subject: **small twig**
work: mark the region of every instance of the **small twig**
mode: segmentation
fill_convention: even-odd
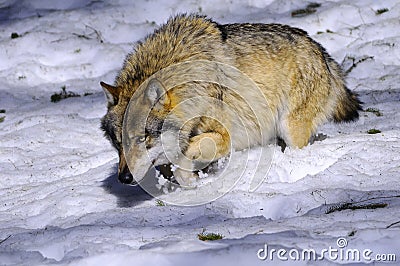
[[[383,199],[399,198],[400,198],[400,195],[396,195],[392,196],[382,196],[374,197],[363,200],[361,200],[357,202],[353,203],[354,204],[358,204],[363,202],[367,202],[372,200]]]
[[[18,169],[14,163],[15,162],[13,162],[9,159],[7,160],[13,165],[16,170],[18,170]]]
[[[356,60],[356,58],[352,57],[348,57],[350,56],[346,57],[351,60],[352,60],[352,64],[349,69],[346,70],[345,73],[348,74],[356,67],[357,67],[357,65],[367,60],[373,60],[374,58],[375,57],[371,56],[364,57],[360,59]]]
[[[0,245],[9,239],[12,235],[9,235],[9,236],[2,240],[0,240]]]
[[[388,204],[384,203],[374,203],[363,205],[357,205],[354,203],[342,203],[344,204],[335,205],[330,207],[326,210],[325,214],[329,214],[338,211],[349,210],[368,209],[372,209],[383,208],[387,207]]]
[[[102,36],[100,32],[94,28],[88,25],[85,25],[87,28],[92,29],[97,36],[97,38],[101,44],[102,43],[104,42]]]
[[[397,224],[400,224],[400,221],[399,221],[392,223],[385,228],[387,229]]]
[[[91,38],[83,34],[73,33],[72,34],[74,35],[78,37],[78,38],[82,38],[87,40],[91,40],[89,39]]]
[[[358,8],[358,13],[363,23],[364,26],[366,24],[364,18],[363,20],[363,16],[362,16],[360,8]]]

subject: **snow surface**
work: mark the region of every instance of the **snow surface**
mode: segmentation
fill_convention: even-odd
[[[258,259],[257,252],[267,244],[269,248],[292,250],[314,249],[320,253],[323,248],[338,248],[337,239],[343,236],[347,241],[347,248],[373,251],[373,256],[377,254],[395,254],[400,262],[400,105],[400,1],[338,0],[322,2],[315,13],[302,17],[292,17],[290,12],[307,6],[310,2],[297,0],[225,0],[163,1],[27,0],[0,0],[0,107],[4,121],[0,123],[0,265],[264,265],[269,263],[290,265],[294,260],[282,261],[275,256],[274,261]],[[285,23],[304,29],[327,49],[330,54],[350,72],[347,80],[350,89],[359,94],[365,108],[377,108],[382,115],[378,116],[371,112],[362,112],[359,122],[347,124],[325,124],[319,131],[328,137],[302,149],[286,149],[283,154],[277,146],[268,177],[255,192],[249,192],[246,181],[239,182],[230,193],[210,203],[193,207],[163,206],[138,187],[123,186],[116,181],[117,154],[99,129],[100,118],[106,113],[106,103],[99,85],[100,80],[111,83],[133,43],[142,39],[171,15],[180,12],[201,12],[222,23],[241,22]],[[63,86],[69,91],[82,95],[55,103],[50,101],[50,96],[61,91]],[[354,261],[327,259],[321,261],[299,260],[296,265],[333,264],[346,264]],[[222,233],[223,240],[205,242],[198,240],[197,233]],[[376,208],[340,209],[343,203]],[[372,128],[382,130],[377,134],[366,134]],[[184,194],[176,192],[165,197],[180,197]],[[389,11],[379,14],[375,13],[385,7]],[[11,38],[11,33],[17,33],[20,38]]]

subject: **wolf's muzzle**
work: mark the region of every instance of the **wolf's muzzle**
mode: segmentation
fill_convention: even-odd
[[[120,183],[124,184],[133,185],[137,185],[137,184],[136,180],[135,182],[133,176],[130,171],[126,162],[125,157],[125,156],[122,150],[120,150],[119,153],[120,159],[118,169],[118,179]]]
[[[118,174],[118,179],[122,184],[137,185],[136,181],[134,181],[133,176],[130,172],[129,170],[125,171],[124,171]]]

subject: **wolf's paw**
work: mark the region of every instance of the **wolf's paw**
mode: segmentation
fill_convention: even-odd
[[[216,140],[208,135],[210,134],[202,134],[191,138],[191,140],[189,145],[185,153],[185,155],[189,160],[202,161],[208,161],[206,162],[213,161],[216,157],[217,153],[217,149],[215,141]]]
[[[179,168],[174,171],[174,177],[181,187],[188,189],[192,189],[196,187],[196,183],[198,179],[198,177],[194,172],[187,170]]]

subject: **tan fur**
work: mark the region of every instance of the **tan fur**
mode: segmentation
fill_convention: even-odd
[[[108,133],[113,130],[115,137],[108,135],[111,140],[121,142],[121,132],[122,122],[128,102],[142,83],[155,73],[177,63],[198,60],[213,61],[232,66],[248,76],[260,89],[268,104],[264,109],[259,104],[256,111],[264,123],[271,123],[264,129],[260,129],[253,116],[249,115],[247,125],[250,129],[250,145],[253,146],[267,143],[273,131],[285,141],[288,146],[302,148],[307,144],[319,125],[327,120],[344,121],[352,120],[358,117],[357,111],[361,108],[356,97],[347,90],[341,69],[335,61],[331,59],[322,47],[314,41],[302,30],[283,25],[273,24],[236,24],[220,25],[203,17],[180,15],[171,19],[136,47],[135,51],[126,58],[124,65],[116,79],[114,86],[103,84],[109,99],[109,111],[103,119],[103,129]],[[180,141],[180,149],[190,160],[201,161],[215,160],[230,153],[231,137],[236,149],[246,148],[247,140],[244,133],[233,126],[236,118],[225,115],[223,109],[210,110],[210,116],[217,115],[230,128],[225,128],[215,121],[206,117],[195,119],[181,128],[184,137]],[[244,117],[251,112],[251,108],[233,92],[224,90],[223,86],[199,82],[191,82],[168,90],[162,105],[151,112],[149,120],[161,121],[173,110],[176,121],[184,121],[187,110],[173,109],[182,101],[199,95],[218,99],[230,106]],[[144,160],[143,155],[131,154],[129,160],[137,161]],[[146,138],[146,147],[153,147],[160,144],[150,143],[153,137]],[[133,174],[143,174],[143,170],[130,169]],[[257,130],[265,131],[262,140],[257,135]],[[250,93],[244,86],[239,93],[245,95]],[[143,110],[151,107],[143,100]],[[211,147],[203,139],[210,140],[215,146]],[[154,159],[154,163],[165,163],[165,160]],[[178,77],[186,73],[167,73]],[[259,95],[247,95],[258,101]],[[122,149],[121,145],[116,144],[117,148]],[[194,105],[190,108],[201,108]]]

